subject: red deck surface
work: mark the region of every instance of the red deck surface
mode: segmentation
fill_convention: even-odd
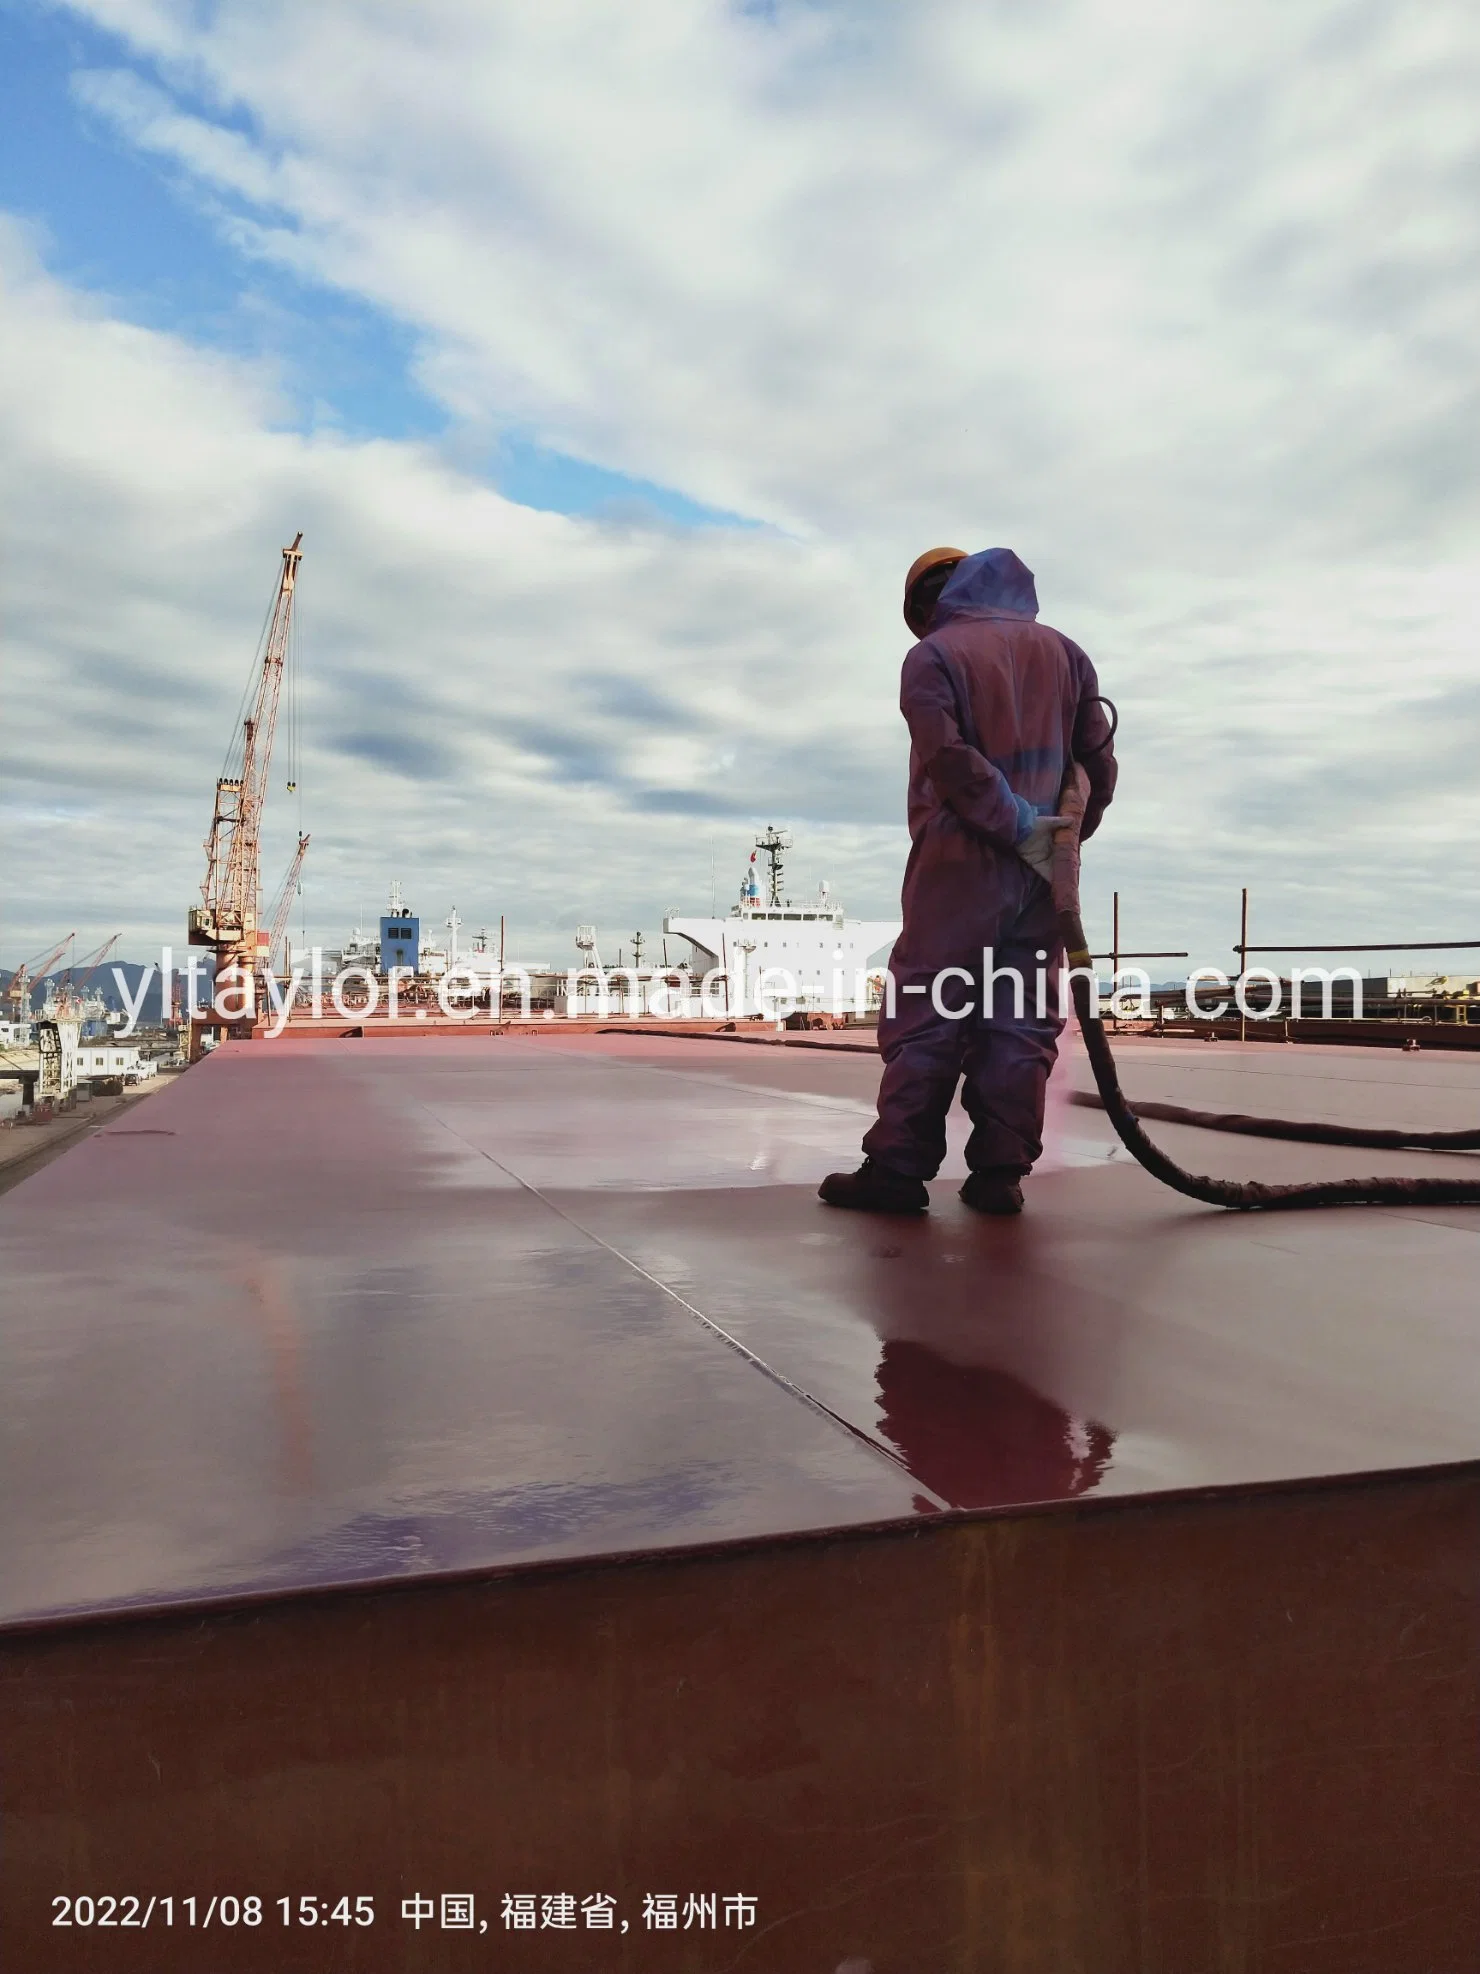
[[[981,1222],[955,1201],[959,1150],[922,1222],[839,1215],[814,1199],[821,1173],[856,1160],[878,1066],[857,1052],[554,1033],[549,1036],[233,1044],[125,1124],[84,1143],[0,1201],[6,1303],[0,1336],[0,1623],[517,1566],[1107,1495],[1258,1485],[1480,1459],[1480,1209],[1232,1217],[1170,1196],[1114,1149],[1103,1118],[1057,1107],[1051,1149],[1021,1222]],[[1387,1124],[1459,1125],[1480,1119],[1480,1063],[1346,1051],[1133,1044],[1121,1051],[1131,1097]],[[1454,1172],[1455,1158],[1352,1153],[1157,1128],[1186,1163],[1271,1178],[1379,1169]]]

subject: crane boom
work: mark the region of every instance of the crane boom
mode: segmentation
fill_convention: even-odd
[[[122,934],[116,933],[103,943],[69,964],[63,991],[80,993],[85,990],[92,978],[119,943]]]
[[[215,806],[205,847],[207,862],[200,906],[189,913],[189,943],[214,948],[218,968],[241,967],[245,978],[255,974],[265,939],[260,928],[260,828],[284,671],[287,659],[302,532],[282,552],[282,567],[250,705],[224,774],[217,780]]]
[[[286,959],[280,970],[278,962],[292,908],[293,901],[310,840],[309,834],[300,833],[297,847],[274,903],[264,962],[267,972],[289,974]]]
[[[116,933],[97,950],[95,955],[87,955],[78,964],[87,968],[77,986],[79,994],[86,990],[94,976],[106,962],[118,945],[121,938],[121,933]]]
[[[7,996],[12,1005],[12,1018],[24,1018],[31,990],[37,980],[44,978],[51,967],[74,940],[77,934],[73,930],[43,956],[28,962],[22,962],[13,975],[8,985]]]
[[[120,942],[121,934],[116,933],[101,945],[70,964],[56,997],[59,1011],[70,1016],[80,1016],[86,991],[94,976]]]

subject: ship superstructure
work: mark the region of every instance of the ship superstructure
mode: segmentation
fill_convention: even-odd
[[[737,998],[753,1008],[759,995],[791,992],[799,1008],[839,1015],[862,1014],[878,1004],[877,981],[889,947],[901,931],[901,920],[849,919],[824,880],[813,897],[799,901],[787,895],[782,853],[793,846],[790,835],[771,826],[757,840],[740,886],[739,898],[725,917],[665,916],[664,934],[688,940],[695,951],[691,971],[697,977],[717,968],[737,984]]]
[[[670,914],[664,919],[661,952],[651,953],[641,931],[630,934],[611,965],[604,961],[594,926],[576,927],[574,961],[564,966],[506,956],[501,921],[497,944],[481,929],[465,947],[458,937],[465,923],[454,906],[445,922],[446,944],[433,944],[396,883],[375,937],[359,927],[339,950],[295,949],[292,960],[306,974],[324,981],[352,973],[378,982],[398,976],[398,999],[424,1019],[432,996],[447,1009],[512,1008],[527,1016],[609,1017],[651,1015],[670,1020],[804,1013],[858,1017],[877,1009],[887,951],[901,929],[899,920],[850,919],[824,880],[810,897],[796,900],[788,894],[783,858],[792,838],[772,827],[757,839],[742,876],[737,901],[723,918]],[[672,952],[670,939],[687,944]]]

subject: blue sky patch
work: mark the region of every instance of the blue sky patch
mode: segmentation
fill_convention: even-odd
[[[134,322],[228,354],[270,363],[290,403],[290,422],[301,430],[336,428],[353,438],[436,439],[448,429],[447,411],[415,380],[416,331],[352,295],[304,281],[290,270],[241,253],[222,232],[222,204],[198,192],[176,165],[144,155],[75,96],[72,79],[81,71],[139,67],[123,43],[76,19],[17,0],[0,0],[0,207],[37,227],[48,268],[73,286],[106,298],[112,310]],[[514,438],[503,442],[483,473],[509,498],[528,507],[640,526],[718,527],[759,525],[665,487]],[[247,132],[249,123],[211,107],[211,122]]]
[[[658,520],[686,527],[754,527],[762,524],[734,513],[706,506],[671,488],[609,470],[521,439],[502,442],[492,472],[500,491],[508,498],[531,508],[643,525]]]

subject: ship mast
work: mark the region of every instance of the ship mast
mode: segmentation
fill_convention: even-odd
[[[782,851],[792,847],[793,839],[790,832],[778,831],[772,823],[764,835],[756,838],[756,847],[767,855],[769,863],[768,883],[769,891],[769,905],[774,908],[782,906],[784,902],[782,891],[783,876]]]

